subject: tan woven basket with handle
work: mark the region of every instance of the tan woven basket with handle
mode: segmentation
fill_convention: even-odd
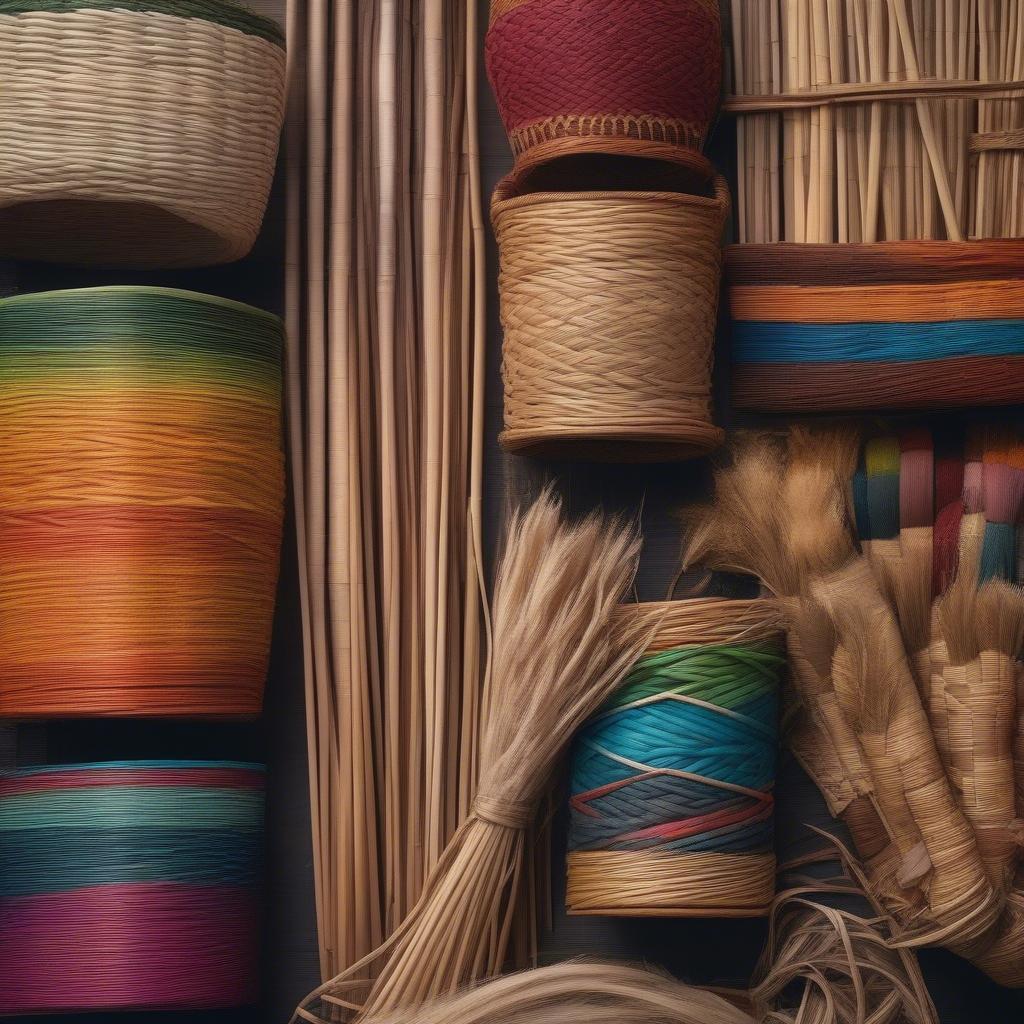
[[[729,205],[727,185],[719,176],[709,197],[670,192],[603,192],[515,194],[511,178],[499,184],[492,203],[492,217],[500,253],[499,287],[503,328],[504,431],[500,439],[505,448],[550,456],[569,456],[604,461],[650,461],[689,458],[719,446],[724,433],[712,423],[711,378],[721,267],[720,241]]]
[[[232,5],[207,0],[155,1],[71,0],[0,0],[0,257],[147,267],[201,266],[231,261],[246,255],[259,232],[274,171],[284,110],[286,53],[275,25]]]

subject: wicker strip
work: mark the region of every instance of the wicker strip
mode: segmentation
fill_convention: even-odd
[[[0,254],[5,257],[144,266],[199,266],[235,260],[248,253],[259,231],[274,170],[284,107],[285,56],[281,47],[264,38],[199,18],[133,11],[92,9],[0,15],[0,65],[5,69],[0,97]]]
[[[582,458],[640,460],[690,457],[719,445],[723,432],[711,423],[710,375],[715,331],[720,270],[719,242],[728,206],[726,183],[718,178],[713,198],[667,193],[543,193],[514,197],[508,179],[496,191],[491,213],[501,254],[500,286],[504,332],[505,429],[501,439],[506,448],[556,454],[567,450]]]

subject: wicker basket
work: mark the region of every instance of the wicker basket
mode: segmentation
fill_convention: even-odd
[[[285,55],[278,26],[232,4],[209,0],[0,0],[0,256],[63,262],[162,267],[211,265],[238,259],[250,251],[260,227],[275,166],[284,109]]]
[[[724,433],[712,423],[711,373],[720,277],[720,239],[729,203],[726,183],[718,177],[711,198],[668,192],[617,192],[512,194],[508,180],[498,185],[491,208],[499,248],[505,418],[501,442],[507,449],[608,461],[651,461],[686,458],[707,452],[720,444]]]
[[[1024,241],[995,240],[960,243],[944,241],[836,245],[778,244],[733,246],[727,256],[729,295],[733,322],[732,397],[736,407],[773,412],[812,412],[923,409],[1024,403]]]
[[[661,158],[697,167],[710,178],[709,165],[700,154],[720,99],[722,66],[721,17],[717,0],[502,0],[493,0],[486,46],[488,72],[519,170],[571,153],[602,151],[602,142],[624,139],[650,156],[650,146],[658,147]]]

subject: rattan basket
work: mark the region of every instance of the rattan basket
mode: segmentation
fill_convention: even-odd
[[[284,111],[285,59],[282,34],[275,24],[221,0],[0,0],[0,257],[147,267],[203,266],[236,260],[249,252],[260,229],[274,169]]]
[[[602,142],[616,139],[650,154],[651,145],[661,149],[660,157],[699,169],[703,177],[710,177],[710,167],[700,153],[717,110],[721,92],[722,58],[721,16],[717,0],[501,0],[493,0],[485,50],[488,72],[519,171],[567,154],[602,151]]]
[[[652,461],[687,458],[704,453],[720,444],[724,433],[712,423],[711,374],[720,278],[720,240],[729,203],[726,183],[717,177],[710,197],[667,192],[514,193],[509,179],[499,185],[492,204],[492,218],[499,246],[505,418],[501,442],[508,450],[607,461]]]

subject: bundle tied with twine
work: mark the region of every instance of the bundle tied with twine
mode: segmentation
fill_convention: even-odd
[[[757,575],[776,595],[787,615],[795,694],[802,712],[791,740],[798,757],[821,788],[834,814],[841,815],[851,830],[866,885],[897,923],[899,944],[942,945],[970,958],[1003,984],[1020,984],[1019,970],[1008,963],[1008,952],[1018,945],[1014,908],[1007,905],[1004,888],[993,886],[967,810],[950,780],[935,744],[889,586],[883,590],[871,564],[884,554],[872,540],[869,555],[858,553],[849,528],[851,497],[845,484],[854,476],[858,446],[842,428],[811,431],[795,428],[786,439],[758,434],[739,443],[733,464],[718,474],[716,505],[692,516],[686,560]]]
[[[525,835],[558,762],[575,730],[613,693],[646,644],[649,630],[644,623],[615,615],[619,601],[634,579],[640,543],[634,527],[593,516],[573,525],[560,522],[560,503],[548,492],[511,521],[493,598],[492,662],[485,697],[480,785],[473,810],[450,842],[413,910],[386,944],[313,992],[297,1010],[293,1020],[324,1022],[356,1018],[418,1004],[499,971],[504,965],[526,854]]]
[[[374,1016],[371,1024],[579,1024],[751,1024],[937,1024],[938,1019],[913,953],[888,948],[886,934],[875,922],[847,911],[818,904],[799,891],[780,895],[774,910],[768,943],[751,989],[720,994],[687,985],[662,973],[623,964],[578,960],[508,976],[434,1001]]]

